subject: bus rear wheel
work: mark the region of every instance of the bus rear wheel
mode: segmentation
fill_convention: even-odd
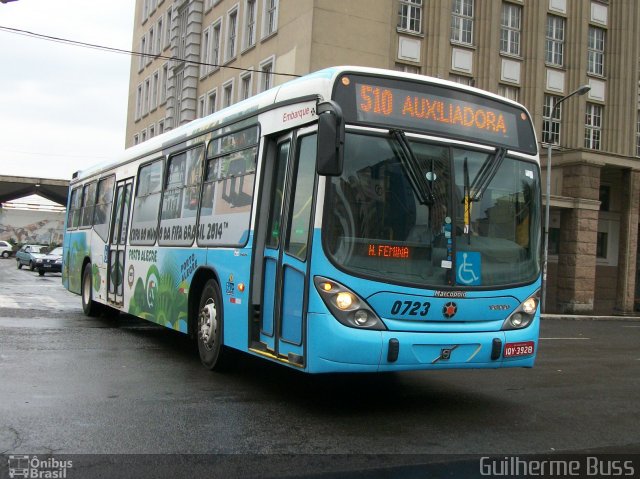
[[[200,299],[197,322],[197,343],[199,355],[202,363],[208,370],[218,370],[222,368],[223,364],[224,349],[222,343],[223,319],[221,297],[218,285],[214,280],[209,280],[205,285]]]
[[[100,312],[100,304],[95,302],[92,298],[93,290],[91,269],[91,263],[88,263],[83,270],[81,287],[82,307],[84,314],[91,317],[98,316]]]

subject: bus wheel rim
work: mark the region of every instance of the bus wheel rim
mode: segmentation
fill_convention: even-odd
[[[199,320],[199,331],[201,340],[204,346],[209,350],[213,348],[215,340],[215,333],[217,329],[217,312],[215,304],[212,300],[209,300],[201,310]]]

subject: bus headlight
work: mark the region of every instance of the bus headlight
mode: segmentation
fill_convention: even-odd
[[[527,327],[532,321],[538,308],[540,292],[539,290],[520,304],[508,318],[504,322],[501,329],[504,330],[508,330],[521,329]]]
[[[352,294],[348,292],[341,292],[336,295],[335,300],[336,304],[339,309],[344,311],[349,309],[354,303],[354,298]]]
[[[335,318],[341,323],[347,326],[364,329],[381,330],[385,330],[386,328],[378,316],[362,298],[341,284],[323,277],[318,276],[314,278],[314,283],[321,297],[328,308]]]

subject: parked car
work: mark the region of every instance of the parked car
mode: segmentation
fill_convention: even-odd
[[[41,245],[24,245],[16,254],[17,268],[20,269],[24,266],[28,266],[32,272],[35,268],[35,263],[36,259],[42,257],[46,254],[47,246]]]
[[[0,241],[0,256],[3,258],[9,258],[13,253],[13,247],[9,242],[5,241]]]
[[[47,254],[35,260],[35,266],[40,276],[44,276],[45,272],[61,272],[62,268],[62,263],[63,247],[57,247]]]

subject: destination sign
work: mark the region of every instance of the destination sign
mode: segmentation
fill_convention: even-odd
[[[524,109],[492,98],[435,84],[413,82],[396,79],[346,75],[337,82],[335,97],[341,105],[347,121],[380,126],[402,128],[411,131],[420,131],[435,135],[504,147],[532,154],[538,153],[535,137],[529,118]]]

